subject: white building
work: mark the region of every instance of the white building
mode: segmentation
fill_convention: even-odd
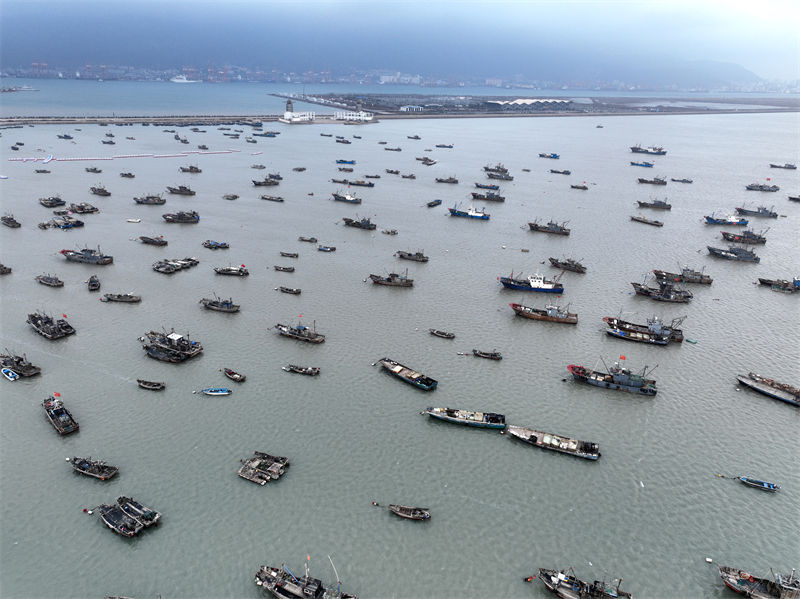
[[[400,112],[420,112],[424,111],[422,106],[414,105],[405,105],[400,107]]]
[[[286,105],[286,110],[284,113],[283,117],[278,119],[281,122],[287,124],[309,124],[314,122],[315,116],[315,112],[293,112],[293,105],[291,100],[287,100]]]
[[[340,111],[335,113],[335,119],[337,120],[351,122],[369,122],[373,120],[375,114],[361,110],[360,110],[358,111]]]

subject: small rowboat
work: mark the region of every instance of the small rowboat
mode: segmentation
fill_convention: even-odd
[[[334,252],[337,248],[333,246],[328,246],[318,245],[318,251],[329,252]]]
[[[224,396],[232,394],[232,390],[228,388],[205,388],[199,392],[210,396]],[[193,393],[197,393],[197,391],[193,391]]]
[[[390,511],[400,517],[413,520],[425,520],[430,519],[431,515],[428,508],[423,508],[391,504],[387,506]]]
[[[14,370],[7,368],[2,368],[2,375],[7,379],[12,382],[17,380],[19,378],[19,374],[14,371]]]
[[[292,288],[281,286],[277,289],[284,293],[291,294],[299,295],[301,293],[301,289],[299,288]]]
[[[246,375],[239,373],[227,368],[222,369],[222,370],[226,377],[236,382],[240,383],[246,381]]]
[[[317,367],[304,367],[290,364],[281,368],[285,371],[292,372],[313,376],[319,375],[321,369]]]
[[[487,359],[497,360],[501,360],[502,356],[499,352],[495,351],[489,352],[484,352],[473,348],[472,353],[475,357],[479,357]]]
[[[456,334],[436,329],[429,329],[430,334],[439,337],[447,339],[454,339]]]
[[[157,391],[165,389],[165,382],[159,382],[149,381],[141,379],[137,379],[138,386],[144,389]]]
[[[275,271],[284,272],[290,272],[290,273],[295,271],[295,267],[291,266],[284,266],[274,265],[273,267]]]
[[[771,492],[775,492],[781,488],[776,484],[764,481],[743,476],[737,478],[746,485],[766,491]]]

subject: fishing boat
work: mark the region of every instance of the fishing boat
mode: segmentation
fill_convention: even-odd
[[[15,355],[6,348],[5,353],[0,354],[0,365],[5,368],[9,369],[19,376],[24,377],[34,376],[41,373],[41,368],[31,363],[24,354],[21,356]]]
[[[399,170],[395,169],[385,169],[385,172],[388,174],[399,174]]]
[[[52,208],[65,205],[67,203],[58,196],[52,196],[45,198],[41,198],[38,200],[41,205],[48,208]]]
[[[399,250],[394,255],[402,259],[419,262],[429,262],[429,257],[424,255],[422,251],[418,251],[413,253],[407,251]]]
[[[354,186],[367,187],[371,188],[375,186],[374,182],[361,180],[356,180],[352,181],[345,181],[345,185],[346,184]]]
[[[28,315],[26,322],[32,326],[36,332],[50,340],[58,339],[75,333],[75,329],[69,324],[65,318],[59,319],[55,319],[41,312],[38,311]]]
[[[634,288],[635,294],[648,297],[656,301],[670,302],[675,303],[687,303],[693,298],[693,294],[688,290],[677,288],[670,282],[663,280],[658,280],[658,288],[651,287],[643,284],[632,282],[631,284]]]
[[[578,320],[578,314],[569,312],[569,306],[562,308],[560,306],[548,304],[544,309],[530,307],[517,303],[510,303],[509,305],[516,315],[530,319],[568,324],[577,324]]]
[[[441,199],[437,199],[427,202],[427,207],[431,208],[436,206],[441,205],[442,201]]]
[[[255,584],[278,599],[324,599],[328,597],[340,599],[358,599],[353,595],[341,592],[338,584],[336,588],[324,586],[321,580],[310,576],[307,569],[305,575],[294,575],[283,563],[280,568],[271,566],[261,566],[255,575]]]
[[[239,198],[239,195],[235,194],[225,194],[224,196],[223,194],[223,199],[231,201],[233,201]]]
[[[652,179],[638,178],[638,183],[642,184],[661,185],[666,185],[667,183],[666,179],[659,177],[655,177]]]
[[[685,184],[689,184],[693,183],[693,179],[683,178],[671,178],[670,180],[673,182],[683,183]]]
[[[60,399],[54,395],[45,399],[42,403],[47,417],[52,425],[60,435],[70,434],[79,430],[79,424],[74,419],[69,410],[65,407]]]
[[[702,271],[698,271],[691,269],[687,264],[680,269],[680,273],[674,273],[656,269],[652,271],[656,279],[673,282],[705,284],[712,285],[713,279]]]
[[[279,202],[284,202],[284,198],[280,196],[264,195],[260,195],[260,199],[268,201]]]
[[[751,487],[770,492],[775,492],[781,488],[776,484],[769,482],[744,476],[738,477],[738,479],[744,484]]]
[[[228,378],[236,382],[240,383],[246,381],[246,376],[231,369],[227,368],[220,369],[225,375]]]
[[[768,208],[765,206],[759,206],[754,209],[750,209],[743,207],[735,207],[736,212],[740,215],[760,217],[774,218],[778,218],[778,213],[771,209],[775,206]]]
[[[203,298],[199,301],[203,306],[205,308],[209,310],[230,313],[235,313],[240,311],[240,305],[232,303],[232,297],[227,300],[221,299],[214,294],[214,298]]]
[[[133,498],[125,496],[119,496],[116,502],[120,509],[127,515],[138,522],[146,528],[157,524],[161,514],[154,510],[145,506]]]
[[[282,286],[281,286],[276,289],[283,293],[290,294],[298,295],[302,292],[300,288],[293,288]]]
[[[391,374],[404,381],[416,387],[425,391],[431,391],[437,387],[438,381],[421,373],[407,367],[389,358],[382,358],[376,362]]]
[[[300,236],[299,238],[298,236],[298,241],[304,242],[317,243],[317,241],[318,241],[316,237],[306,237]]]
[[[388,507],[389,511],[402,518],[419,521],[430,519],[431,515],[428,508],[423,508],[393,504],[389,504]]]
[[[297,365],[289,364],[281,368],[282,370],[310,376],[316,376],[320,374],[320,367],[305,367]]]
[[[260,181],[258,180],[251,180],[254,186],[275,186],[279,185],[280,181],[278,180],[272,179],[266,176],[265,179]]]
[[[307,342],[318,344],[325,341],[325,335],[317,333],[314,325],[313,329],[299,323],[295,326],[281,324],[279,323],[274,327],[280,335]]]
[[[332,246],[318,245],[318,248],[317,246],[318,251],[327,252],[332,252],[336,251],[336,247]]]
[[[753,190],[765,192],[776,192],[781,188],[776,185],[769,185],[756,183],[752,183],[745,186],[747,190]]]
[[[458,184],[458,179],[452,176],[445,178],[435,178],[435,181],[438,183],[454,184]]]
[[[226,242],[215,241],[208,239],[210,240],[205,240],[202,244],[203,247],[214,250],[221,249],[229,249],[230,245]]]
[[[95,250],[87,247],[79,250],[62,249],[59,253],[65,257],[67,261],[99,265],[107,265],[113,263],[113,256],[101,254],[102,253],[99,247]]]
[[[235,276],[249,276],[249,271],[242,265],[239,266],[214,267],[214,272],[220,275]]]
[[[455,204],[452,208],[448,208],[451,216],[458,217],[462,217],[481,220],[490,220],[490,215],[486,213],[484,208],[477,209],[477,208],[471,206],[466,210],[462,210]]]
[[[332,200],[337,201],[355,204],[361,204],[362,200],[356,196],[349,193],[332,193]]]
[[[348,164],[355,165],[356,163],[356,161],[354,160],[350,160],[338,159],[334,162],[337,164]]]
[[[671,210],[672,205],[664,200],[659,200],[655,199],[650,202],[637,201],[638,206],[641,208],[646,208],[666,210]]]
[[[357,220],[347,217],[343,217],[344,225],[349,227],[358,228],[365,230],[376,230],[377,225],[371,222],[370,218],[366,217]]]
[[[595,461],[601,456],[598,443],[580,440],[564,436],[546,432],[530,428],[513,425],[507,425],[506,431],[511,437],[537,447]]]
[[[500,189],[500,186],[496,184],[491,184],[481,183],[475,182],[474,184],[476,188],[488,190],[492,190],[496,191]]]
[[[591,370],[579,365],[571,364],[566,367],[576,381],[586,383],[593,386],[615,390],[619,390],[649,396],[655,396],[657,392],[655,380],[645,378],[653,369],[648,372],[646,365],[643,369],[641,374],[636,374],[615,362],[613,366],[609,368],[607,372],[602,372]]]
[[[501,360],[502,356],[500,352],[494,351],[488,352],[475,349],[472,349],[471,353],[474,357],[478,357],[486,359],[495,360]]]
[[[66,458],[71,464],[74,471],[79,473],[105,481],[111,478],[118,473],[119,468],[115,466],[107,464],[103,461],[93,460],[89,457],[84,458],[76,457]]]
[[[200,390],[200,394],[201,393],[208,396],[226,396],[231,394],[232,390],[228,388],[204,388]],[[197,393],[197,391],[193,391],[193,393]]]
[[[95,275],[91,275],[87,281],[86,280],[87,286],[88,291],[95,291],[99,290],[101,286],[99,278]]]
[[[636,162],[638,161],[632,161],[631,160],[630,165],[635,166],[651,168],[654,166],[654,163],[646,161]]]
[[[556,153],[540,153],[537,155],[541,158],[555,159],[559,159],[560,155]]]
[[[190,196],[193,196],[197,193],[188,187],[189,186],[181,185],[177,187],[167,186],[167,191],[171,194]]]
[[[537,273],[524,278],[520,275],[515,278],[513,272],[507,277],[498,277],[498,281],[506,288],[517,290],[551,293],[556,293],[560,294],[564,292],[564,287],[559,281],[561,273],[552,280],[545,279],[545,276]]]
[[[41,284],[46,286],[57,287],[63,287],[64,285],[63,281],[58,278],[57,276],[48,274],[43,274],[35,277],[34,279]]]
[[[685,339],[682,330],[678,328],[683,322],[686,317],[684,316],[672,319],[669,325],[665,325],[657,316],[652,318],[648,318],[647,323],[643,325],[625,321],[617,317],[603,317],[603,320],[611,330],[617,330],[625,332],[628,336],[615,335],[629,340],[646,342],[650,342],[647,337],[663,340],[666,341],[681,342]]]
[[[180,211],[176,213],[170,213],[162,215],[162,217],[167,223],[172,223],[195,224],[199,222],[200,218],[199,214],[195,211],[186,212],[184,211]]]
[[[413,279],[408,278],[407,270],[405,274],[391,273],[385,276],[371,274],[367,277],[375,284],[378,285],[396,287],[413,287]]]
[[[724,584],[730,589],[749,598],[758,599],[798,599],[800,595],[800,579],[796,577],[794,569],[788,576],[778,573],[773,573],[774,580],[754,576],[744,571],[735,568],[719,565],[718,570]]]
[[[295,271],[295,267],[293,266],[286,266],[274,265],[273,267],[275,271],[284,272],[288,272],[290,273]]]
[[[263,486],[268,482],[279,479],[290,465],[288,457],[276,456],[258,451],[254,451],[254,456],[244,461],[243,462],[237,473],[240,477]],[[316,599],[313,595],[309,599]]]
[[[571,230],[565,226],[567,223],[567,220],[560,224],[554,221],[550,221],[545,225],[538,224],[538,219],[536,219],[532,222],[528,222],[529,230],[536,232],[541,232],[554,234],[568,236]]]
[[[630,599],[632,594],[619,590],[622,580],[618,579],[615,588],[602,581],[595,580],[591,584],[577,578],[571,568],[565,571],[540,568],[537,577],[545,586],[549,590],[562,599]]]
[[[471,192],[472,198],[476,200],[491,201],[500,202],[504,202],[506,198],[494,192],[489,191],[484,193]]]
[[[639,144],[630,147],[631,152],[636,153],[648,154],[653,155],[666,155],[667,151],[662,148],[664,147],[643,147]]]
[[[13,382],[19,379],[19,374],[13,370],[4,366],[1,371],[3,376],[8,380]]]
[[[493,166],[491,165],[487,165],[483,167],[484,172],[508,173],[508,169],[499,163]]]
[[[665,224],[661,221],[649,219],[642,215],[637,216],[630,216],[630,220],[638,222],[658,227],[661,227]]]
[[[198,166],[194,165],[190,165],[188,166],[181,166],[179,167],[179,171],[183,173],[202,173],[202,171]]]
[[[436,419],[444,421],[474,427],[483,428],[504,429],[506,420],[503,414],[446,408],[436,407],[426,407],[424,413]]]
[[[574,184],[570,185],[571,189],[584,190],[588,190],[588,186],[584,183],[585,184]]]
[[[771,163],[770,164],[770,168],[775,168],[791,170],[796,170],[797,168],[796,164],[786,163],[782,165]]]
[[[713,256],[729,260],[751,262],[760,262],[760,258],[753,252],[744,248],[734,246],[730,246],[727,250],[710,246],[707,246],[708,252]]]
[[[796,407],[800,407],[800,388],[785,383],[781,383],[770,378],[751,372],[746,375],[737,375],[737,381],[742,385],[762,394],[787,403]]]
[[[110,196],[111,194],[110,192],[106,190],[103,186],[92,186],[94,187],[90,187],[90,192],[95,195],[106,197]]]
[[[166,199],[159,195],[147,195],[140,197],[134,197],[133,200],[136,204],[147,205],[162,205],[166,203]]]
[[[548,171],[552,174],[571,175],[571,171],[569,170],[563,170],[551,169]]]
[[[164,390],[166,386],[164,382],[149,381],[142,379],[137,379],[138,386],[144,389],[149,390],[157,391]]]
[[[549,256],[549,260],[552,266],[558,268],[582,274],[586,272],[586,267],[578,261],[569,258],[561,259],[557,259]]]
[[[295,252],[291,252],[281,251],[278,253],[283,257],[293,258],[297,258],[299,257],[299,253]]]
[[[442,338],[449,339],[454,339],[456,334],[436,329],[429,329],[429,333],[435,336]]]
[[[125,537],[132,537],[140,533],[144,527],[141,523],[129,516],[121,509],[119,505],[101,504],[96,508],[104,524],[117,533]]]
[[[13,215],[9,214],[0,217],[0,221],[4,225],[10,228],[20,228],[21,224],[15,219]]]
[[[106,302],[134,303],[141,302],[141,296],[135,295],[129,293],[123,294],[118,294],[106,293],[100,299],[101,301]]]
[[[507,173],[487,172],[487,177],[490,179],[508,181],[513,181],[514,177]]]
[[[98,213],[99,209],[91,204],[84,202],[78,203],[70,203],[69,210],[75,213],[82,214],[89,214]]]
[[[740,233],[734,233],[722,231],[721,234],[726,241],[744,244],[749,244],[753,245],[758,244],[765,244],[767,239],[765,235],[766,231],[757,234],[753,231],[749,230],[744,230]]]
[[[188,334],[184,335],[177,333],[172,328],[168,334],[165,330],[161,332],[154,331],[150,331],[138,339],[145,344],[144,347],[150,357],[164,361],[171,362],[178,362],[198,356],[203,352],[203,347],[200,342],[191,340]]]

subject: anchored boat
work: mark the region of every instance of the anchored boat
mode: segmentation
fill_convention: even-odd
[[[724,584],[730,589],[747,597],[758,599],[800,599],[800,580],[795,575],[794,569],[788,576],[779,573],[773,574],[774,580],[758,577],[739,569],[726,566],[718,566],[718,570]]]
[[[800,388],[785,383],[781,383],[770,378],[751,372],[746,375],[737,375],[736,377],[739,383],[753,390],[765,395],[800,408]]]
[[[517,290],[562,294],[564,291],[564,287],[559,281],[560,275],[551,280],[546,279],[545,276],[537,273],[526,278],[519,276],[515,279],[513,272],[507,277],[498,277],[498,281],[506,288]]]
[[[92,460],[91,457],[83,458],[73,457],[66,460],[71,463],[73,471],[105,481],[111,478],[118,473],[119,468],[115,466],[106,464],[106,462],[97,460]]]
[[[427,391],[435,389],[438,385],[438,381],[421,373],[411,369],[395,361],[388,358],[381,358],[377,363],[379,364],[391,374],[404,381],[420,389]]]
[[[389,511],[400,517],[407,519],[420,521],[430,519],[431,516],[429,508],[423,508],[393,504],[389,504],[388,507]]]
[[[436,419],[444,421],[473,427],[484,428],[501,429],[505,428],[505,416],[502,414],[448,408],[434,407],[429,407],[425,409],[424,413]]]
[[[657,392],[655,380],[645,378],[655,367],[648,372],[646,365],[643,369],[641,374],[635,374],[627,368],[621,367],[617,361],[607,372],[594,371],[578,365],[572,364],[566,367],[576,381],[587,383],[593,386],[651,396],[655,396]]]
[[[595,580],[591,584],[577,578],[571,568],[565,571],[540,568],[537,576],[548,589],[562,599],[631,599],[631,594],[620,590],[621,578],[617,581],[616,587],[612,587],[604,582]]]
[[[512,425],[507,425],[506,430],[509,435],[514,438],[534,446],[591,460],[597,460],[600,456],[599,447],[597,443],[580,440],[564,436],[524,427]]]
[[[254,456],[243,462],[237,473],[240,477],[263,486],[268,482],[276,480],[282,476],[290,465],[288,457],[274,456],[266,453],[255,451]]]
[[[577,324],[578,320],[578,314],[569,312],[569,306],[563,309],[559,306],[550,304],[546,305],[544,309],[535,308],[516,303],[510,303],[509,305],[514,311],[516,315],[531,319],[568,324]]]
[[[60,435],[70,434],[79,430],[79,425],[65,406],[60,399],[54,395],[45,399],[42,403],[47,417],[52,425]]]
[[[317,333],[315,329],[315,324],[313,329],[310,329],[306,326],[299,323],[295,326],[286,325],[278,323],[274,327],[280,335],[303,341],[317,344],[325,341],[325,335]]]

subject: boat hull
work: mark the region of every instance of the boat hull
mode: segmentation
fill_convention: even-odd
[[[796,397],[789,393],[752,379],[745,375],[737,375],[737,379],[739,383],[757,392],[777,400],[787,403],[796,407],[800,407],[800,397]]]

